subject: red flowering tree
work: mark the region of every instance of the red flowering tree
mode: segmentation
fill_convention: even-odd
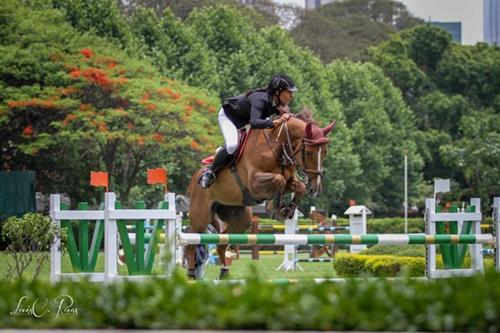
[[[215,111],[221,101],[205,92],[158,75],[149,63],[128,57],[124,52],[113,48],[94,38],[83,39],[88,46],[77,46],[83,42],[72,29],[59,22],[57,26],[50,25],[57,20],[57,15],[50,18],[51,12],[46,12],[44,16],[37,13],[37,26],[45,26],[44,39],[55,37],[41,50],[33,48],[32,52],[21,52],[24,37],[11,38],[9,48],[12,53],[4,52],[5,57],[0,62],[2,66],[0,86],[6,87],[0,97],[0,166],[2,170],[29,168],[37,171],[40,190],[47,192],[67,192],[76,200],[88,200],[89,193],[88,178],[91,170],[106,170],[111,176],[111,189],[118,193],[121,200],[126,201],[133,186],[145,184],[146,169],[152,167],[168,167],[170,177],[170,190],[184,192],[192,173],[199,165],[200,158],[212,151],[221,140],[218,136]],[[13,67],[22,70],[26,63],[37,64],[41,70],[37,73],[16,76]],[[12,25],[24,20],[33,20],[34,15],[20,14],[16,8],[11,7]],[[30,30],[31,38],[41,36],[37,31]],[[47,36],[52,27],[55,34]],[[10,70],[14,73],[9,76],[5,73]],[[61,37],[56,40],[57,32]]]

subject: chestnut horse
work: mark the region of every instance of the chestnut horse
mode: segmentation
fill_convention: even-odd
[[[272,129],[251,129],[240,159],[230,167],[225,167],[218,171],[216,182],[205,191],[196,181],[203,170],[199,170],[193,175],[189,189],[190,201],[189,215],[191,232],[198,233],[206,232],[208,226],[212,225],[220,233],[244,233],[251,224],[252,215],[251,206],[270,199],[272,204],[268,206],[281,218],[291,218],[300,200],[306,192],[310,195],[314,196],[320,193],[324,159],[327,153],[328,133],[333,129],[335,121],[321,129],[313,120],[309,111],[304,111]],[[186,250],[188,271],[188,276],[192,278],[200,278],[202,273],[195,264],[196,254],[195,246],[188,246]],[[221,278],[229,274],[225,254],[228,245],[218,245],[217,250],[221,265]],[[282,203],[281,196],[287,193],[294,193],[293,198],[287,207]],[[304,179],[307,186],[295,176],[297,171]],[[226,229],[222,231],[221,221],[225,223]]]

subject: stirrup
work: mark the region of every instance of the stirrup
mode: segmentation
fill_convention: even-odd
[[[203,173],[199,178],[198,180],[198,184],[203,188],[206,189],[211,186],[214,182],[216,178],[215,174],[210,169],[206,169]]]

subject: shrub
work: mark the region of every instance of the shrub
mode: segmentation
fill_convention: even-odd
[[[391,277],[400,275],[404,272],[408,273],[411,276],[423,276],[425,273],[425,257],[405,257],[390,255],[375,255],[353,254],[337,254],[334,264],[334,267],[337,274],[343,276],[358,276],[369,275],[379,277]]]
[[[8,266],[6,276],[7,280],[16,277],[21,280],[23,274],[28,267],[33,263],[35,267],[35,272],[33,276],[34,281],[41,271],[45,263],[49,258],[49,252],[52,245],[57,234],[61,234],[61,244],[64,248],[66,237],[66,229],[62,231],[60,227],[54,224],[50,218],[41,214],[35,213],[27,213],[22,218],[14,217],[8,218],[3,226],[2,233],[3,238],[8,244],[6,250]]]
[[[189,283],[179,275],[166,279],[152,279],[139,282],[91,283],[84,281],[55,283],[17,281],[13,283],[0,281],[4,287],[0,289],[0,327],[17,328],[127,329],[154,329],[257,330],[379,331],[425,331],[498,332],[500,319],[500,274],[488,273],[472,277],[441,279],[426,281],[408,279],[365,281],[350,280],[345,283],[330,283],[316,284],[304,282],[286,285],[270,284],[254,278],[247,281],[245,285],[230,283]],[[48,301],[46,309],[51,311],[40,318],[21,313],[10,315],[23,295],[31,305],[35,299]],[[57,316],[58,306],[57,300],[63,296],[74,301],[72,305],[66,301],[62,309],[67,311]]]
[[[390,245],[392,246],[384,245],[375,245],[361,252],[364,254],[371,255],[390,255],[412,257],[425,257],[426,253],[425,245],[402,245],[398,246]]]

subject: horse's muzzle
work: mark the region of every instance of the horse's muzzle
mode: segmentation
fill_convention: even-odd
[[[321,177],[317,177],[313,180],[310,180],[307,185],[307,192],[309,196],[314,197],[315,197],[321,193],[322,191]]]

